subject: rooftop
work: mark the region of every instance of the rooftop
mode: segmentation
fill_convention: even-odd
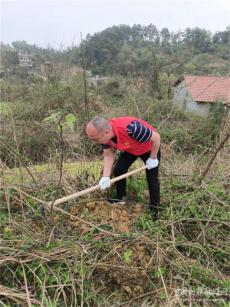
[[[230,77],[208,76],[185,75],[179,79],[175,84],[176,85],[180,83],[181,81],[185,80],[186,85],[190,92],[194,101],[203,102],[211,102],[220,101],[220,100],[225,102],[230,103]]]

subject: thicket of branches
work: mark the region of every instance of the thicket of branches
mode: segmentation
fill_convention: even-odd
[[[92,85],[88,86],[87,91],[89,108],[86,115],[82,76],[78,75],[68,80],[54,79],[45,81],[36,77],[30,76],[24,79],[14,78],[1,80],[1,95],[2,101],[1,106],[1,130],[0,157],[5,164],[12,167],[19,162],[12,153],[16,151],[28,163],[35,163],[48,162],[55,158],[56,152],[60,144],[58,122],[64,124],[67,115],[72,114],[76,119],[71,131],[66,125],[63,130],[64,136],[64,151],[65,158],[74,161],[78,159],[87,159],[90,155],[101,154],[100,146],[92,146],[90,142],[85,136],[85,125],[89,117],[100,115],[108,118],[126,115],[140,117],[159,127],[163,143],[169,143],[173,142],[176,150],[185,154],[201,152],[214,144],[218,135],[222,120],[226,112],[223,105],[214,106],[209,116],[205,121],[201,118],[176,108],[170,99],[169,89],[173,79],[164,74],[160,74],[161,83],[158,92],[154,92],[152,82],[147,78],[114,78],[101,82],[96,86]],[[56,122],[47,121],[51,116]],[[159,99],[160,95],[164,99]]]

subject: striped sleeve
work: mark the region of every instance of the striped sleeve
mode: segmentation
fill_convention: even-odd
[[[127,126],[126,130],[128,135],[135,140],[139,142],[144,143],[149,141],[152,135],[152,130],[147,127],[139,122],[140,121],[134,120]]]

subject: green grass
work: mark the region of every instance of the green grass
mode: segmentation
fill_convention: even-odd
[[[86,172],[92,173],[95,177],[99,177],[102,167],[102,161],[93,162],[95,161],[82,161],[80,162],[71,162],[63,164],[63,174],[72,176],[73,175],[80,175]],[[40,178],[49,177],[49,178],[53,176],[56,177],[59,175],[59,170],[57,165],[53,163],[49,163],[45,164],[35,165],[29,167],[29,169],[35,178],[35,179],[39,180]],[[6,182],[10,184],[16,184],[20,183],[22,177],[23,182],[28,184],[32,182],[32,179],[25,168],[23,167],[21,168],[15,168],[6,170],[4,174]]]
[[[1,101],[0,102],[0,114],[5,115],[3,116],[8,116],[10,113],[10,106],[11,102]]]
[[[77,175],[80,176],[86,173],[93,175],[95,178],[99,178],[101,174],[103,167],[103,160],[99,160],[95,161],[90,161],[68,162],[63,163],[63,174],[68,176],[73,176]],[[53,163],[47,163],[43,164],[29,166],[29,169],[35,178],[35,179],[39,180],[44,177],[51,178],[52,174],[56,179],[59,175],[59,168],[57,164]],[[28,184],[32,183],[32,179],[25,167],[18,168],[8,169],[4,171],[4,175],[5,179],[8,184],[19,184],[23,179],[23,183]],[[132,165],[131,170],[141,166],[139,161],[137,161]]]
[[[215,306],[224,306],[228,298],[215,296],[216,291],[227,294],[230,290],[229,277],[229,246],[228,242],[229,232],[227,225],[229,218],[229,210],[220,201],[227,204],[228,200],[224,191],[224,187],[217,183],[206,184],[206,189],[188,181],[168,178],[162,182],[162,208],[159,220],[155,223],[151,219],[146,209],[140,217],[133,221],[132,231],[115,237],[104,234],[92,227],[85,234],[79,234],[79,228],[74,227],[67,216],[55,214],[55,228],[42,220],[36,202],[30,199],[24,199],[25,221],[23,219],[20,203],[12,205],[11,216],[13,223],[9,223],[6,202],[0,207],[0,230],[2,234],[1,259],[7,261],[2,263],[0,267],[3,272],[0,277],[0,283],[9,288],[21,289],[21,293],[25,293],[25,281],[23,267],[25,272],[30,293],[40,302],[47,306],[79,306],[83,301],[85,305],[96,306],[109,306],[127,302],[132,303],[131,299],[140,296],[139,305],[165,305],[169,296],[175,299],[175,289],[188,291],[181,294],[180,301],[186,303],[189,298],[189,290],[200,295],[203,302],[209,306],[211,299],[208,293],[214,293]],[[137,191],[137,196],[143,192],[144,178],[138,178],[139,185],[129,185],[128,189]],[[89,221],[88,211],[86,207],[81,218]],[[4,303],[12,304],[12,299],[10,295],[4,298]],[[10,199],[17,198],[17,193],[11,190]],[[14,259],[22,259],[27,261],[22,264],[15,263]],[[78,170],[77,166],[70,164],[67,168]],[[208,191],[218,196],[219,202],[214,198]],[[47,170],[44,164],[38,171]],[[199,303],[194,297],[194,301],[199,307]],[[47,192],[44,187],[44,197]],[[31,211],[32,206],[36,212]],[[114,232],[110,226],[109,231]],[[130,292],[128,296],[126,290]]]

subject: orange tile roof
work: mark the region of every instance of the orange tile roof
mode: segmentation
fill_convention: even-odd
[[[194,101],[205,102],[214,102],[220,100],[224,102],[230,103],[230,77],[225,77],[205,76],[185,75],[183,79],[184,79]]]

